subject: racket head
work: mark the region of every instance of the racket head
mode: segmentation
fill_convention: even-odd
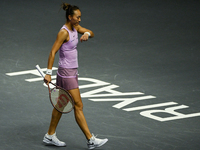
[[[68,113],[72,111],[74,107],[74,101],[70,93],[62,88],[57,86],[51,89],[50,88],[48,85],[49,91],[49,96],[51,103],[56,110],[62,113]]]

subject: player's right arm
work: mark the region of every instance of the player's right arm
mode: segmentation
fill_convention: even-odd
[[[63,43],[68,40],[69,36],[68,32],[66,30],[62,29],[63,30],[60,30],[54,43],[51,50],[49,55],[47,69],[52,69],[55,57],[55,55],[60,48]],[[51,75],[45,75],[45,77],[44,81],[48,84],[51,80]]]

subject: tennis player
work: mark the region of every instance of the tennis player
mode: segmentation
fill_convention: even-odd
[[[48,85],[51,80],[52,71],[52,67],[54,62],[55,55],[59,50],[59,67],[58,67],[56,83],[58,85],[69,91],[73,98],[75,102],[74,112],[76,121],[80,128],[84,134],[87,140],[87,144],[89,149],[93,149],[101,146],[105,144],[109,139],[100,139],[95,137],[90,131],[83,113],[83,106],[78,85],[78,70],[77,72],[78,64],[77,55],[78,33],[82,35],[79,41],[86,41],[90,38],[94,37],[94,33],[90,30],[82,27],[79,24],[81,20],[81,12],[79,8],[63,2],[62,7],[66,12],[66,22],[63,26],[58,33],[56,40],[53,46],[49,55],[47,68],[46,75],[44,80]],[[43,141],[44,143],[57,146],[66,146],[66,143],[59,140],[56,135],[56,128],[62,115],[63,114],[59,112],[54,108],[52,112],[52,116],[48,132],[45,135]]]

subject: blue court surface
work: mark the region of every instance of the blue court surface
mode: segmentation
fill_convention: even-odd
[[[81,7],[82,16],[80,25],[93,31],[96,37],[78,44],[79,64],[79,85],[84,106],[84,112],[90,131],[100,138],[107,138],[110,140],[98,150],[200,150],[200,38],[200,8],[200,1],[196,0],[143,0],[139,1],[135,0],[88,0],[84,1],[78,0],[70,0],[65,2]],[[48,129],[51,117],[52,107],[48,97],[48,91],[34,66],[39,64],[42,69],[46,70],[49,53],[59,30],[65,22],[65,12],[60,9],[61,0],[0,0],[0,22],[1,26],[0,37],[0,117],[0,150],[87,150],[86,139],[76,123],[73,112],[63,115],[56,131],[58,138],[66,143],[67,147],[46,146],[41,142]],[[56,55],[53,73],[53,82],[55,81],[58,64],[58,55]]]

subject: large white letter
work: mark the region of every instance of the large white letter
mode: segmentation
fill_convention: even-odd
[[[32,82],[39,81],[43,80],[43,79],[40,74],[37,70],[38,69],[34,69],[34,70],[20,71],[18,72],[6,73],[6,75],[11,76],[15,76],[28,74],[32,74],[40,77],[37,78],[27,79],[25,79],[25,81]],[[46,71],[46,68],[41,68],[42,71]],[[52,70],[57,70],[57,68],[55,67],[53,67]],[[56,78],[56,76],[52,76],[52,80],[54,78]]]
[[[144,93],[136,92],[131,92],[125,93],[119,92],[115,90],[112,89],[116,88],[120,86],[114,85],[110,85],[105,87],[104,87],[90,91],[80,94],[82,95],[80,96],[84,98],[89,97],[103,97],[112,96],[116,96],[131,95],[138,94],[142,94]],[[95,93],[100,93],[102,92],[107,92],[110,94],[97,94]]]
[[[93,87],[100,86],[108,85],[111,83],[104,82],[96,79],[88,78],[78,78],[78,80],[87,81],[92,82],[92,84],[80,85],[79,88],[81,89]]]
[[[161,122],[174,120],[188,118],[193,117],[200,116],[200,113],[184,114],[176,112],[175,111],[175,110],[184,108],[188,108],[189,106],[184,105],[180,105],[180,106],[171,107],[167,108],[164,110],[150,110],[144,111],[140,113],[142,116],[147,117],[158,121],[162,121]],[[168,117],[164,117],[166,118],[156,116],[156,115],[151,114],[153,113],[167,113],[172,115],[174,116]]]
[[[145,109],[153,108],[158,107],[160,107],[172,105],[178,104],[174,102],[165,102],[167,103],[163,103],[148,105],[135,107],[123,109],[123,110],[128,111],[133,111]],[[147,99],[153,98],[157,98],[155,97],[150,96],[145,99],[149,98]],[[143,100],[142,98],[141,100]]]

